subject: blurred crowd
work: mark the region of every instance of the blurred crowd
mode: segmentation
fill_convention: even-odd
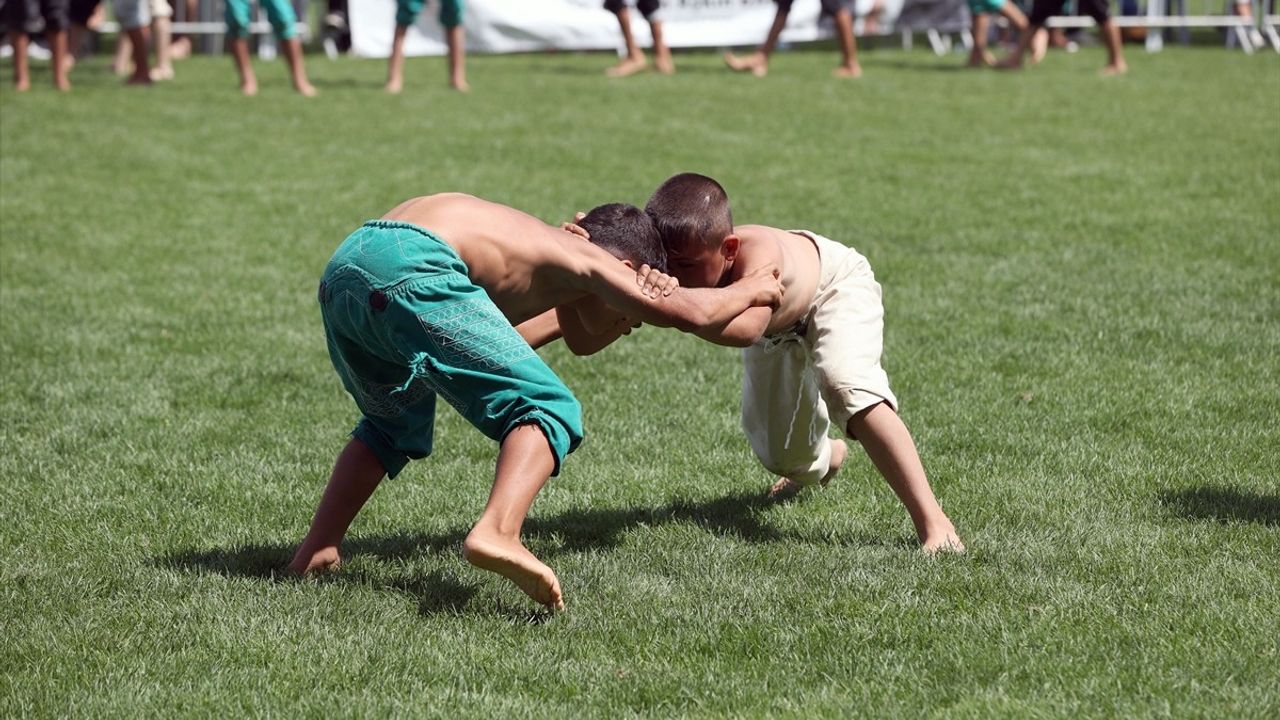
[[[1108,56],[1103,74],[1126,73],[1122,41],[1140,39],[1146,28],[1127,28],[1124,34],[1109,15],[1108,0],[966,0],[972,20],[968,66],[1014,69],[1040,61],[1051,47],[1073,52],[1078,43],[1063,30],[1045,28],[1048,18],[1071,12],[1092,17]],[[30,88],[30,60],[49,61],[54,87],[67,91],[77,60],[98,50],[98,34],[108,19],[104,0],[0,0],[0,20],[5,30],[0,56],[11,58],[14,89],[24,92]],[[128,86],[143,86],[175,78],[174,62],[191,55],[199,38],[173,32],[174,19],[190,24],[200,19],[200,0],[110,0],[111,13],[118,28],[112,67]],[[604,70],[609,77],[625,77],[650,70],[665,74],[676,73],[676,63],[663,33],[662,0],[603,0],[601,9],[617,17],[622,49],[618,62]],[[430,2],[445,33],[449,85],[460,92],[468,90],[465,65],[464,0],[396,0],[395,25],[385,88],[390,94],[403,91],[406,34]],[[258,55],[283,55],[294,90],[309,97],[317,92],[307,76],[297,19],[305,14],[306,0],[257,0],[272,29]],[[857,34],[876,34],[884,0],[821,0],[822,10],[834,27],[840,59],[832,73],[840,78],[858,78],[863,72],[857,56]],[[250,52],[251,0],[224,0],[222,17],[199,23],[202,29],[217,23],[233,61],[242,94],[256,95],[258,86]],[[785,26],[794,0],[774,0],[777,13],[761,44],[748,54],[725,53],[728,69],[764,77]],[[347,0],[329,0],[319,36],[325,52],[332,59],[351,48]],[[638,43],[632,29],[635,21],[646,22],[653,42],[648,53]],[[1252,19],[1251,0],[1225,0],[1233,14]],[[1253,45],[1264,44],[1255,26],[1249,24]],[[1008,48],[1005,58],[997,58],[991,48],[1003,45]],[[1136,0],[1121,0],[1122,13],[1129,4],[1137,15]]]

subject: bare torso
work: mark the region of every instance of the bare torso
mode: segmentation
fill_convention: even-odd
[[[580,299],[587,294],[573,280],[568,270],[565,244],[584,242],[574,235],[552,227],[523,212],[464,194],[446,193],[409,199],[384,215],[383,219],[413,223],[435,234],[452,247],[469,268],[471,280],[486,291],[502,313],[514,324],[518,324],[556,306]]]
[[[769,335],[789,329],[804,319],[810,308],[820,277],[820,264],[818,251],[813,241],[802,235],[762,225],[741,225],[733,228],[741,243],[738,258],[734,265],[732,276],[734,280],[751,272],[762,263],[775,262],[779,270],[779,280],[784,290],[781,304],[772,314],[764,335]]]

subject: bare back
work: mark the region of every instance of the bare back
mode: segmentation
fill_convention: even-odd
[[[779,270],[779,281],[785,291],[781,303],[773,312],[764,334],[769,335],[789,329],[805,318],[809,310],[820,279],[819,254],[813,241],[801,235],[762,225],[742,225],[733,228],[740,241],[739,255],[733,267],[732,280],[750,273],[763,263],[775,262]]]
[[[572,253],[565,248],[571,242],[579,252],[587,242],[515,209],[460,193],[446,193],[410,199],[384,215],[383,219],[413,223],[435,234],[452,247],[468,267],[471,280],[484,289],[503,314],[515,325],[556,306],[577,300],[587,294],[571,276]]]

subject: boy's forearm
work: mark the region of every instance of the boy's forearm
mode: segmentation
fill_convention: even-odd
[[[699,337],[715,344],[731,347],[749,347],[761,338],[772,317],[772,309],[765,307],[750,307],[725,324],[713,326],[696,332]]]
[[[562,331],[557,316],[556,310],[553,308],[516,326],[516,330],[532,348],[536,349],[562,337]]]
[[[740,281],[723,288],[711,288],[677,289],[673,295],[683,292],[690,306],[684,318],[688,326],[680,328],[689,332],[700,333],[726,326],[754,305],[755,293]]]

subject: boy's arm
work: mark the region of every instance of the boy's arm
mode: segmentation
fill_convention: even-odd
[[[556,309],[552,308],[514,327],[517,331],[532,348],[537,349],[563,336],[563,331],[557,317]]]
[[[773,306],[754,306],[740,312],[736,317],[721,323],[693,332],[699,337],[706,341],[730,347],[750,347],[763,336],[773,317]],[[648,265],[642,265],[636,281],[643,283],[645,295],[653,296],[650,287],[655,287],[655,283],[666,282],[667,286],[662,292],[664,296],[669,295],[678,285],[674,278],[668,278],[666,274],[650,269]]]
[[[622,316],[605,331],[600,333],[593,333],[586,328],[577,309],[571,306],[560,306],[555,309],[566,346],[576,355],[583,356],[598,352],[623,335],[628,334],[632,327],[630,321]]]
[[[750,307],[726,323],[702,329],[695,332],[698,337],[716,344],[733,347],[749,347],[762,337],[773,315],[773,309],[769,307]]]
[[[600,297],[604,302],[630,318],[661,327],[673,327],[686,332],[695,333],[725,325],[751,306],[774,306],[780,301],[782,292],[778,282],[776,265],[769,264],[723,288],[675,288],[667,297],[656,291],[651,298],[638,286],[636,273],[601,250],[608,261],[589,259],[579,271],[584,290]]]

